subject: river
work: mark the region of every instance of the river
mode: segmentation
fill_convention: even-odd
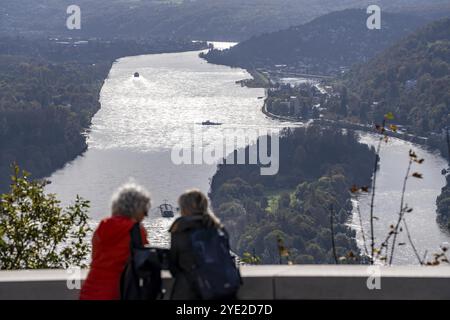
[[[70,204],[77,194],[91,201],[90,216],[93,228],[100,219],[110,214],[110,198],[114,191],[123,183],[134,181],[146,187],[151,192],[153,208],[166,200],[174,206],[179,195],[185,190],[195,187],[205,192],[209,192],[209,180],[215,174],[217,164],[175,165],[171,157],[172,148],[180,144],[191,145],[190,136],[200,130],[204,147],[222,141],[226,135],[232,135],[236,129],[256,129],[271,128],[276,131],[287,125],[280,122],[272,121],[262,114],[261,109],[263,103],[264,89],[242,87],[235,82],[251,77],[245,70],[209,64],[198,56],[201,51],[136,56],[123,58],[114,63],[100,94],[101,110],[94,116],[88,138],[88,151],[48,178],[52,182],[47,188],[47,192],[56,193],[64,205]],[[169,238],[168,228],[174,219],[163,218],[153,209],[145,223],[149,231],[149,239],[153,245],[167,246]],[[207,120],[222,123],[222,126],[204,126],[198,125]],[[215,47],[226,48],[232,43],[214,43]],[[139,78],[132,77],[135,72],[141,73]]]
[[[216,164],[177,165],[172,161],[171,152],[176,145],[192,145],[191,135],[200,129],[204,147],[219,142],[236,129],[271,129],[276,131],[291,124],[269,119],[261,112],[263,89],[241,87],[236,81],[251,77],[245,70],[209,64],[198,57],[199,51],[136,56],[123,58],[114,63],[100,94],[101,109],[93,118],[91,130],[88,134],[88,149],[84,154],[54,173],[49,179],[52,183],[47,188],[48,192],[56,193],[64,205],[70,204],[77,194],[91,201],[90,217],[93,228],[102,218],[110,214],[110,197],[121,184],[132,181],[142,184],[151,192],[153,208],[165,200],[175,205],[178,195],[192,186],[208,193],[210,179],[216,171]],[[437,249],[440,243],[449,239],[448,235],[439,229],[435,220],[435,200],[445,182],[440,173],[446,162],[437,155],[413,146],[426,161],[419,170],[424,173],[424,179],[420,181],[411,180],[407,195],[407,202],[416,210],[408,216],[409,225],[420,251]],[[407,143],[394,139],[382,150],[376,207],[377,215],[377,238],[381,238],[395,218],[399,205],[399,192],[407,161],[407,153],[411,146]],[[163,218],[153,209],[145,222],[151,243],[157,246],[168,246],[169,236],[167,230],[174,219]],[[406,246],[398,249],[396,264],[415,264],[415,258]],[[368,198],[361,198],[364,226],[367,232]],[[198,124],[207,120],[222,123],[222,125],[205,127]],[[376,140],[372,135],[362,134],[363,141],[374,144]],[[234,44],[214,43],[221,49]],[[359,224],[354,218],[352,226],[357,229]],[[141,73],[139,78],[132,77],[135,71]],[[361,232],[356,235],[361,246]]]
[[[428,260],[432,260],[433,253],[437,253],[441,244],[445,242],[449,242],[450,236],[447,230],[442,230],[436,222],[436,199],[445,183],[445,177],[441,174],[441,170],[447,167],[447,163],[438,153],[432,152],[421,146],[417,145],[394,138],[390,138],[388,143],[383,143],[380,155],[380,164],[377,181],[374,216],[378,219],[374,220],[375,240],[378,248],[388,234],[391,225],[395,225],[400,211],[401,192],[409,161],[409,150],[413,150],[421,158],[426,159],[422,165],[414,164],[411,173],[416,172],[423,174],[423,180],[411,177],[408,179],[405,196],[405,205],[414,210],[406,215],[406,222],[414,243],[421,257],[427,252]],[[419,263],[407,238],[405,228],[399,235],[397,243],[407,243],[396,248],[393,263],[402,265]],[[370,250],[370,217],[370,194],[361,197],[359,202],[363,224],[363,230],[366,236],[368,249]],[[357,230],[357,240],[360,248],[364,251],[363,239],[359,219],[355,209],[351,226]],[[378,143],[378,139],[374,134],[360,133],[361,141],[375,147]]]

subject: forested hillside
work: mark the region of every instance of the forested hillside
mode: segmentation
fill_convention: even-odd
[[[438,221],[444,226],[450,229],[450,175],[448,175],[447,178],[447,182],[446,186],[442,189],[442,194],[438,197],[436,202],[437,204]]]
[[[88,43],[51,41],[45,39],[31,40],[20,38],[0,38],[0,190],[4,190],[8,181],[12,163],[16,162],[23,168],[33,173],[33,177],[41,177],[49,174],[84,151],[87,147],[84,131],[89,127],[92,117],[100,107],[99,100],[100,90],[114,60],[118,57],[137,54],[196,49],[202,48],[204,43],[159,41],[138,43],[130,41],[93,41]]]
[[[445,129],[450,126],[450,17],[429,24],[379,55],[368,63],[356,66],[341,79],[337,80],[335,84],[336,94],[328,100],[326,106],[330,115],[346,118],[365,123],[381,123],[385,113],[392,112],[395,116],[395,123],[402,126],[402,130],[417,135],[427,136],[429,145],[440,149],[443,156],[448,157],[448,147],[445,136]],[[445,227],[449,226],[450,206],[450,189],[449,180],[447,176],[447,186],[443,188],[442,193],[437,200],[438,214],[438,219]]]
[[[349,9],[324,15],[306,24],[252,38],[239,44],[228,50],[222,51],[214,50],[209,52],[205,57],[209,62],[241,67],[246,68],[269,68],[278,65],[287,65],[292,69],[302,70],[302,72],[327,74],[338,73],[341,67],[348,67],[354,63],[366,61],[425,23],[424,19],[414,16],[382,12],[382,30],[369,30],[366,25],[367,15],[366,10]]]
[[[427,135],[432,132],[441,134],[443,129],[450,124],[450,17],[430,24],[390,48],[366,64],[358,66],[345,75],[343,83],[346,93],[346,107],[342,112],[352,115],[378,121],[388,112],[393,112],[396,117],[395,122],[409,127],[410,131],[420,134]]]
[[[258,165],[220,165],[212,181],[210,197],[216,214],[222,219],[231,236],[232,247],[242,256],[246,252],[261,258],[263,263],[278,263],[280,258],[277,242],[280,238],[289,251],[289,261],[296,263],[335,263],[332,251],[330,214],[333,214],[335,237],[338,257],[357,257],[359,252],[354,238],[355,234],[346,224],[350,218],[352,209],[350,189],[353,184],[367,186],[370,182],[374,157],[374,152],[366,145],[359,143],[355,134],[351,131],[344,133],[339,129],[325,129],[313,126],[308,128],[290,129],[285,130],[280,141],[280,170],[276,176],[261,176]]]
[[[0,32],[20,34],[63,35],[78,35],[86,37],[152,38],[156,37],[171,38],[187,37],[191,39],[240,41],[265,32],[271,32],[302,24],[324,14],[349,8],[365,8],[372,4],[380,4],[384,11],[409,12],[421,16],[436,16],[450,10],[450,4],[445,0],[321,0],[156,0],[79,0],[75,2],[68,0],[3,0],[0,9]],[[73,4],[79,5],[82,12],[82,26],[80,31],[68,31],[65,26],[67,7]]]

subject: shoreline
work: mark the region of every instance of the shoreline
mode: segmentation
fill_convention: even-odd
[[[297,123],[307,123],[311,121],[320,125],[333,126],[338,126],[345,129],[357,130],[370,133],[376,133],[373,127],[371,126],[360,123],[353,123],[343,120],[319,119],[297,119],[287,116],[282,116],[271,113],[267,110],[266,104],[268,97],[267,90],[274,81],[267,75],[253,68],[243,68],[249,73],[252,78],[239,80],[235,83],[250,88],[257,88],[266,89],[264,103],[264,104],[260,111],[267,117],[276,120]],[[446,159],[446,150],[442,149],[442,142],[441,138],[430,135],[429,137],[417,136],[412,134],[406,133],[395,132],[387,130],[385,134],[390,137],[398,138],[407,142],[411,142],[427,148],[433,152],[439,152],[442,158]],[[209,63],[220,65],[224,65],[233,68],[234,66],[218,63],[213,63],[204,57],[200,57]],[[313,79],[311,78],[305,77],[305,79]]]
[[[97,98],[95,111],[90,115],[89,122],[88,126],[82,128],[82,129],[78,134],[83,137],[84,142],[84,146],[78,150],[72,153],[72,154],[67,160],[51,169],[50,171],[43,174],[37,175],[33,175],[34,178],[41,179],[46,179],[52,176],[56,172],[65,168],[69,164],[76,160],[79,157],[84,155],[87,151],[89,147],[87,142],[88,136],[91,130],[92,124],[92,120],[95,116],[101,109],[100,94],[105,82],[108,78],[111,71],[115,63],[119,62],[122,59],[130,57],[135,57],[149,55],[167,54],[176,53],[189,52],[193,52],[202,51],[208,48],[205,48],[200,50],[194,49],[189,50],[181,49],[170,50],[163,52],[156,50],[156,52],[149,52],[132,55],[126,55],[113,58],[105,61],[109,66],[108,71],[102,78],[98,80],[100,84],[98,90],[96,93]]]
[[[342,120],[318,119],[310,119],[307,121],[303,121],[287,116],[280,116],[272,113],[267,110],[267,100],[268,98],[266,90],[266,95],[263,106],[261,107],[261,111],[265,116],[274,120],[290,122],[294,124],[303,123],[308,124],[311,120],[312,124],[320,125],[320,127],[338,127],[342,129],[353,130],[357,132],[372,134],[382,136],[375,131],[375,128],[369,125],[365,125],[358,123],[353,123]],[[425,149],[431,153],[435,153],[439,157],[446,161],[446,158],[438,144],[426,137],[416,136],[411,134],[395,132],[387,130],[385,134],[389,137],[398,139],[406,143],[412,143]],[[435,211],[436,223],[445,230],[445,223],[442,223],[443,217],[437,210]],[[354,212],[355,208],[353,208],[350,216],[353,217],[356,213]],[[352,228],[355,232],[359,232],[358,227]],[[442,193],[437,195],[436,202]],[[442,191],[446,186],[444,184]],[[357,241],[361,239],[354,239]]]
[[[323,126],[333,126],[351,130],[359,131],[376,134],[373,127],[369,125],[365,125],[360,123],[354,123],[343,120],[319,119],[296,119],[292,117],[288,116],[284,116],[278,115],[272,113],[267,110],[267,101],[268,97],[266,90],[265,96],[264,103],[261,108],[261,112],[266,116],[274,120],[290,122],[295,124],[312,122],[313,124],[317,124]],[[387,130],[385,133],[387,136],[399,139],[404,141],[413,143],[427,148],[431,151],[436,152],[441,152],[439,147],[430,143],[430,139],[426,137],[418,136],[411,134],[395,132]],[[445,159],[444,155],[440,154],[441,157]],[[265,89],[267,88],[261,87]]]

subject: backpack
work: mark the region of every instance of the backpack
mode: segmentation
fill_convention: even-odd
[[[242,281],[238,267],[236,265],[234,257],[230,254],[229,238],[225,229],[211,228],[202,228],[191,232],[191,243],[195,258],[196,263],[193,267],[190,274],[193,282],[202,299],[208,300],[234,299],[242,283]]]
[[[161,262],[163,259],[162,255],[168,254],[164,250],[153,248],[143,247],[141,233],[140,224],[136,223],[132,228],[130,232],[131,239],[130,244],[130,256],[125,268],[121,276],[120,287],[120,294],[121,300],[151,300],[162,299],[164,295],[162,287],[161,270]]]

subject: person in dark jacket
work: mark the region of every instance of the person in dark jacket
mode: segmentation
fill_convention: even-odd
[[[102,220],[94,233],[92,241],[92,260],[89,273],[83,284],[80,295],[80,300],[116,300],[120,299],[120,279],[130,255],[130,231],[135,224],[142,221],[146,217],[150,207],[150,197],[147,191],[139,186],[131,184],[121,187],[113,197],[112,204],[112,216]],[[146,231],[141,224],[141,234],[144,244],[148,244]]]
[[[223,228],[218,218],[209,210],[208,199],[203,193],[197,190],[190,190],[181,195],[178,201],[181,217],[174,222],[169,230],[171,234],[170,265],[170,271],[175,280],[172,290],[171,298],[175,300],[200,300],[201,298],[198,293],[195,285],[193,284],[190,272],[195,263],[195,256],[191,245],[190,236],[192,232],[201,228]]]

